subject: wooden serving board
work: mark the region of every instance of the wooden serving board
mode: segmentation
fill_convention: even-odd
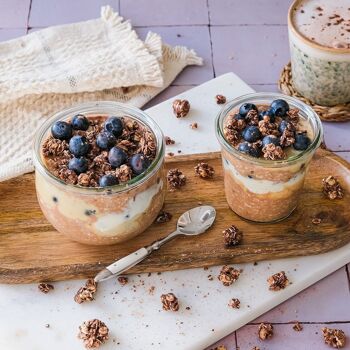
[[[33,173],[0,184],[0,283],[23,283],[60,280],[92,276],[105,266],[139,248],[149,244],[175,229],[177,217],[186,210],[196,206],[200,203],[213,205],[217,211],[217,220],[208,232],[196,237],[180,237],[165,246],[146,260],[133,268],[128,272],[149,272],[182,269],[215,265],[248,262],[322,253],[343,246],[350,241],[350,197],[347,193],[350,189],[350,164],[329,151],[319,150],[313,160],[305,184],[305,189],[298,207],[288,219],[274,224],[256,224],[242,220],[229,209],[224,196],[222,167],[219,153],[173,157],[167,160],[166,169],[177,167],[187,175],[187,183],[182,189],[167,193],[165,210],[173,214],[172,221],[162,224],[154,224],[138,237],[122,244],[111,246],[88,246],[73,242],[53,229],[42,214],[36,199]],[[328,175],[338,176],[346,192],[342,200],[331,201],[324,198],[321,189],[321,180]],[[244,237],[241,245],[228,249],[223,246],[222,230],[233,224],[240,228],[243,232]],[[216,172],[214,179],[205,180],[195,177],[193,168],[199,161],[206,161],[214,167]],[[322,218],[322,223],[318,225],[311,224],[315,216]]]

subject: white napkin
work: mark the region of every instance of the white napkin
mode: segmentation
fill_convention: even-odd
[[[33,137],[38,126],[47,118],[59,110],[81,102],[100,100],[111,100],[125,102],[140,107],[169,85],[183,68],[191,64],[202,65],[202,59],[197,56],[195,52],[184,47],[171,47],[163,44],[159,35],[150,32],[145,41],[141,41],[128,23],[108,6],[101,9],[101,18],[73,24],[48,28],[11,41],[0,43],[0,182],[33,170],[33,165],[31,156]]]

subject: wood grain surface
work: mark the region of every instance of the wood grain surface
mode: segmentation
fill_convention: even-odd
[[[200,203],[213,205],[217,211],[217,218],[212,228],[202,235],[193,237],[179,237],[129,271],[131,273],[173,270],[214,265],[238,263],[323,253],[341,246],[350,241],[350,198],[347,193],[350,189],[350,165],[331,152],[320,149],[315,156],[306,179],[305,188],[298,207],[288,219],[274,224],[258,224],[242,220],[229,209],[224,196],[221,160],[219,153],[174,157],[167,160],[166,169],[177,167],[187,175],[187,183],[182,189],[168,192],[164,208],[174,216],[170,222],[162,224],[154,224],[138,237],[122,244],[111,246],[88,246],[70,241],[63,235],[54,230],[42,214],[36,199],[33,173],[0,184],[0,283],[23,283],[62,280],[92,276],[105,266],[129,253],[158,239],[175,229],[177,219],[182,212],[196,206]],[[322,193],[322,178],[328,175],[337,176],[346,192],[344,199],[332,201],[325,199]],[[242,229],[244,237],[241,245],[228,249],[223,246],[222,230],[233,224]],[[216,169],[215,177],[211,180],[200,179],[194,175],[194,167],[199,161],[206,161]],[[311,224],[314,217],[323,218],[320,225]]]

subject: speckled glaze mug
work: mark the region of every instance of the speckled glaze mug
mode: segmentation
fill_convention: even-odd
[[[295,16],[301,5],[307,4],[307,0],[295,0],[289,9],[288,20],[289,41],[290,47],[293,84],[298,92],[313,102],[320,105],[329,106],[350,102],[350,48],[338,48],[325,46],[317,43],[317,37],[312,40],[301,33],[296,24]]]

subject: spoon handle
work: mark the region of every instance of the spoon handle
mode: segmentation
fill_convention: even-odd
[[[151,244],[151,245],[141,248],[134,252],[120,259],[108,266],[100,272],[94,278],[95,282],[101,282],[106,280],[114,276],[117,276],[121,274],[142,261],[154,251],[159,249],[161,246],[180,234],[177,230],[166,236],[166,237],[156,241]]]

